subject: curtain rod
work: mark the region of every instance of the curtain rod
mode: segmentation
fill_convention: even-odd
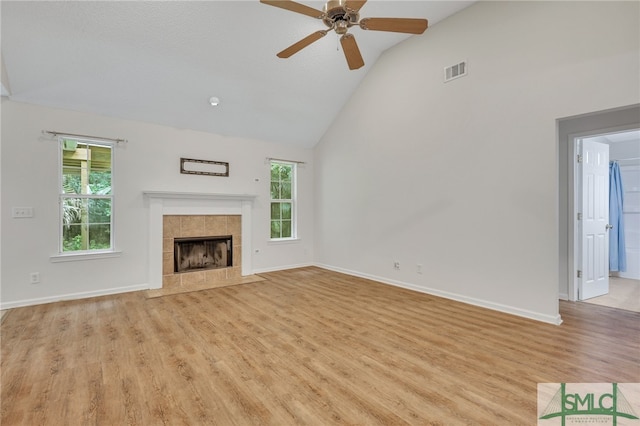
[[[627,161],[640,160],[640,157],[634,157],[632,158],[627,158],[612,160],[610,161]]]
[[[306,164],[306,162],[302,161],[288,160],[276,158],[268,157],[265,159],[268,161],[280,161],[292,163],[301,164]]]
[[[127,139],[118,139],[110,138],[95,136],[83,135],[70,133],[53,131],[43,130],[42,133],[45,134],[50,134],[54,136],[65,136],[85,138],[90,139],[103,140],[112,141],[118,143],[128,143]]]

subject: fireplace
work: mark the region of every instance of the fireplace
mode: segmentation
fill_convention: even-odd
[[[233,239],[231,234],[224,236],[200,237],[174,238],[174,272],[179,273],[205,269],[213,269],[233,267]]]
[[[242,277],[242,228],[240,215],[163,215],[162,287],[169,289],[173,287],[187,287],[195,285],[211,285]]]
[[[149,208],[149,288],[154,289],[204,284],[238,278],[252,274],[252,228],[252,205],[256,196],[249,194],[234,194],[152,191],[142,191]],[[233,267],[225,268],[198,270],[182,273],[174,273],[174,239],[209,235],[233,235]]]

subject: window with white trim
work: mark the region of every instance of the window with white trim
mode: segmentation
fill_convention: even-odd
[[[112,184],[113,156],[113,144],[107,141],[89,140],[60,137],[59,188],[60,220],[60,253],[87,253],[113,251],[113,211],[114,193]]]
[[[270,206],[271,210],[270,217],[270,236],[271,240],[296,239],[296,164],[292,163],[277,161],[270,161]]]

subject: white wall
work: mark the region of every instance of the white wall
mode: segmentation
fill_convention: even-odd
[[[635,2],[480,2],[384,53],[316,148],[316,261],[330,268],[361,275],[550,322],[558,322],[558,171],[557,118],[639,103],[639,5]],[[469,75],[448,83],[442,83],[443,67],[467,60]],[[394,259],[401,263],[400,272],[393,269]],[[423,274],[416,273],[416,264],[422,264]]]
[[[259,250],[258,254],[253,253],[253,272],[311,264],[313,257],[313,151],[253,140],[231,138],[210,134],[14,102],[3,98],[1,115],[2,163],[2,272],[1,303],[3,308],[57,300],[148,288],[148,207],[141,192],[146,190],[249,194],[257,194],[252,215],[253,249]],[[118,258],[58,263],[51,263],[49,256],[56,254],[58,245],[57,144],[41,135],[41,130],[47,130],[128,139],[129,143],[115,149],[114,188],[116,192],[115,213],[116,248],[124,252]],[[274,157],[308,162],[299,169],[299,242],[286,244],[269,244],[269,169],[265,157]],[[230,162],[229,178],[179,174],[179,157]],[[36,210],[33,219],[12,219],[10,211],[12,206],[31,206]],[[29,284],[29,272],[40,272],[42,283],[37,285]]]

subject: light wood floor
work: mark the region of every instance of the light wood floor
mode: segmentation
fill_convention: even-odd
[[[143,292],[13,309],[4,317],[1,327],[1,425],[288,425],[375,424],[502,425],[536,425],[536,387],[538,382],[640,382],[640,314],[581,303],[561,302],[562,326],[546,324],[314,268],[263,274],[267,281],[148,299]]]

